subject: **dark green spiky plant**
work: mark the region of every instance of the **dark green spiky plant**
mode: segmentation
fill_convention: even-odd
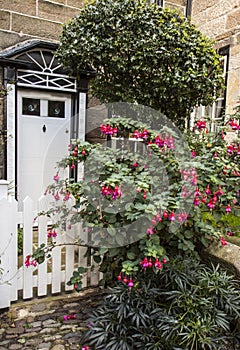
[[[150,274],[142,276],[138,276],[139,280],[146,281],[129,290],[123,283],[112,289],[101,305],[93,314],[88,321],[89,329],[82,338],[91,348],[109,350],[135,350],[139,349],[152,350],[206,350],[215,349],[219,350],[234,349],[239,349],[239,334],[236,329],[237,320],[240,314],[240,295],[237,282],[234,277],[229,275],[218,267],[207,267],[193,260],[176,258],[169,263],[159,275]]]

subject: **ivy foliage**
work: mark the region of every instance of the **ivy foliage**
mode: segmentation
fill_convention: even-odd
[[[102,102],[106,103],[123,101],[124,102],[137,103],[151,107],[163,113],[170,119],[182,125],[191,108],[198,104],[208,105],[212,103],[215,94],[222,86],[222,73],[218,56],[213,47],[213,43],[207,38],[187,19],[176,10],[164,9],[155,4],[150,4],[143,0],[96,0],[83,8],[79,15],[65,24],[61,36],[57,56],[65,67],[80,79],[82,71],[93,72],[95,76],[91,84],[92,93]]]

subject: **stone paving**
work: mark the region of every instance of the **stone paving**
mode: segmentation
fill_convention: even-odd
[[[13,350],[27,350],[31,349],[38,350],[76,350],[82,348],[81,340],[81,335],[86,328],[86,320],[91,312],[97,305],[104,292],[96,288],[92,288],[79,293],[72,293],[59,296],[36,299],[28,301],[13,303],[8,310],[0,314],[0,350],[4,350],[8,349]]]

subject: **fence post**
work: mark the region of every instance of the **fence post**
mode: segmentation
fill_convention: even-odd
[[[9,247],[11,239],[11,232],[9,223],[11,219],[10,214],[10,204],[7,198],[8,196],[8,185],[9,183],[5,180],[0,180],[0,220],[1,224],[0,231],[0,309],[5,308],[10,306],[10,286],[7,281],[9,274]]]

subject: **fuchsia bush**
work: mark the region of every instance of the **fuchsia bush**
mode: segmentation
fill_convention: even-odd
[[[69,146],[69,155],[58,164],[59,169],[54,177],[54,183],[47,188],[46,194],[52,194],[55,204],[47,214],[53,218],[61,213],[61,221],[56,221],[52,230],[48,232],[49,239],[56,237],[58,226],[63,230],[81,221],[89,234],[89,242],[83,242],[79,236],[79,244],[86,246],[86,255],[93,255],[94,261],[100,264],[100,271],[109,273],[110,279],[121,280],[132,288],[135,282],[134,273],[152,268],[157,274],[174,254],[196,255],[198,250],[216,240],[223,246],[227,244],[225,235],[237,234],[239,227],[232,227],[226,216],[239,218],[240,185],[239,181],[240,171],[239,158],[240,154],[239,129],[239,109],[225,126],[219,127],[218,133],[209,133],[207,127],[207,121],[203,118],[197,120],[193,129],[184,134],[189,146],[189,159],[182,165],[176,155],[181,150],[177,140],[170,130],[153,131],[145,124],[126,118],[118,117],[109,119],[99,127],[103,137],[127,138],[133,137],[146,146],[146,152],[142,154],[135,154],[123,149],[117,150],[76,140]],[[72,178],[66,179],[60,177],[61,169],[69,168],[74,172],[80,163],[85,164],[85,177],[77,182]],[[37,261],[52,250],[56,244],[53,240],[49,246],[41,245],[32,256],[33,261]],[[133,240],[123,230],[141,219],[141,224],[133,229],[135,235]],[[226,130],[236,133],[236,138],[229,144],[226,139]],[[167,183],[160,178],[165,171],[167,175]],[[69,205],[69,200],[74,198],[75,202],[73,206]],[[155,159],[161,160],[159,170]],[[31,262],[30,257],[25,261],[29,266]],[[155,179],[156,172],[160,179]],[[73,278],[72,283],[78,288]]]

